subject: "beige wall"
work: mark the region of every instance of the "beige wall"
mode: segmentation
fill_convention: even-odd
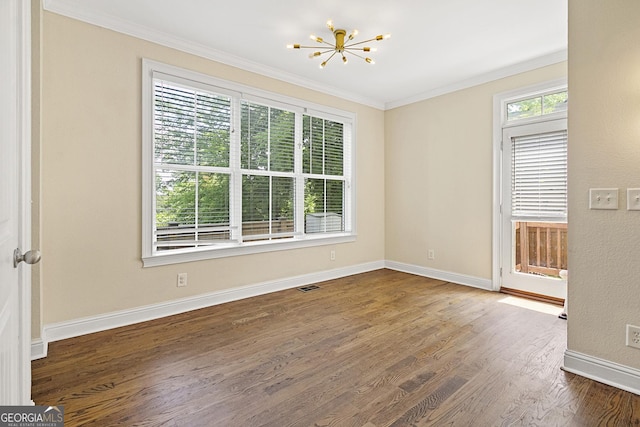
[[[492,275],[493,147],[493,98],[495,94],[543,82],[566,77],[567,73],[565,62],[387,111],[385,116],[386,230],[386,259],[418,266],[490,280]],[[427,260],[428,249],[435,250],[435,260]]]
[[[43,255],[41,281],[43,302],[42,323],[47,324],[90,316],[273,280],[382,260],[384,256],[384,112],[247,72],[44,11],[42,33],[42,82],[41,246]],[[194,70],[214,76],[357,113],[357,241],[353,243],[149,268],[142,268],[141,257],[141,61],[143,57]],[[176,288],[176,276],[180,271],[190,274],[187,288]],[[330,249],[336,250],[337,260],[329,261]]]
[[[640,3],[636,0],[569,0],[569,90],[570,96],[569,135],[569,298],[568,349],[640,369],[640,351],[625,346],[625,324],[640,325],[640,212],[626,211],[626,187],[640,187],[640,24]],[[620,209],[616,211],[593,211],[588,209],[588,190],[595,187],[620,187]]]

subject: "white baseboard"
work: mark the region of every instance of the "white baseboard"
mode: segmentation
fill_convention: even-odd
[[[384,268],[384,261],[378,261],[352,266],[256,284],[187,298],[94,316],[45,325],[43,332],[43,349],[37,348],[39,354],[47,354],[46,347],[47,343],[124,326],[156,319],[224,303],[306,285],[339,278]]]
[[[274,292],[384,268],[395,270],[479,288],[491,290],[491,281],[463,275],[390,261],[379,261],[267,282],[156,304],[94,316],[45,325],[41,334],[41,338],[33,340],[31,347],[31,360],[46,357],[48,348],[47,343],[156,319],[224,303]]]
[[[570,350],[566,350],[564,356],[564,370],[629,392],[640,395],[640,370]]]
[[[31,361],[43,358],[47,356],[47,350],[48,348],[44,339],[42,338],[32,339],[31,346]]]
[[[392,261],[385,261],[385,267],[389,269],[441,280],[449,282],[473,287],[491,291],[493,290],[492,280],[486,279],[455,273],[434,269],[413,265]]]

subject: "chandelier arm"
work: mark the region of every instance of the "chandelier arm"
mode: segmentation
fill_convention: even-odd
[[[345,48],[351,47],[359,45],[370,42],[375,41],[379,41],[375,38],[373,38],[371,39],[365,40],[360,42],[352,43],[348,45],[345,45]]]
[[[332,54],[331,54],[327,60],[327,62],[333,58],[333,56],[335,56],[338,51],[336,50],[334,50]]]
[[[364,60],[366,62],[370,64],[375,64],[375,63],[372,59],[368,57],[364,57],[359,55],[355,53],[350,51],[345,51],[348,53],[355,56],[360,58]]]
[[[333,49],[330,49],[322,51],[317,51],[311,54],[309,54],[309,58],[313,59],[315,57],[320,57],[320,58],[324,55],[330,52],[337,52]]]
[[[329,62],[338,52],[339,51],[335,50],[333,52],[326,61],[324,61],[325,64]]]
[[[297,48],[300,49],[323,49],[323,47],[319,46],[305,46],[301,45]],[[322,53],[330,52],[336,49],[332,47],[331,49],[327,49]]]
[[[360,47],[356,48],[350,47],[349,48],[345,47],[344,50],[345,51],[358,51],[367,52],[366,47]],[[369,52],[375,52],[375,50],[376,49],[370,48]]]
[[[326,41],[323,38],[322,42],[318,42],[321,43],[322,43],[332,47],[333,48],[335,48],[335,45]]]
[[[366,60],[366,58],[351,51],[345,50],[345,52],[360,58],[364,60]]]

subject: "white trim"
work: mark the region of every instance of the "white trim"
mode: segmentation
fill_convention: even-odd
[[[242,299],[325,281],[376,270],[384,268],[384,261],[378,261],[325,271],[235,288],[157,304],[150,305],[83,318],[45,325],[43,335],[47,342],[51,342],[156,319]]]
[[[18,98],[16,107],[18,148],[20,161],[18,168],[19,178],[19,207],[20,211],[19,224],[19,247],[24,251],[31,250],[31,148],[31,20],[31,4],[27,1],[15,0],[16,16],[16,93]],[[20,331],[20,365],[18,377],[20,382],[20,398],[23,404],[31,404],[31,369],[30,358],[31,320],[31,267],[23,264],[18,273],[19,277]]]
[[[566,350],[564,356],[564,363],[563,370],[636,394],[640,396],[640,370],[581,353],[570,350]]]
[[[154,78],[154,73],[158,73],[159,77],[166,78],[174,78],[186,85],[207,90],[214,88],[215,92],[220,92],[229,96],[241,96],[245,99],[252,100],[259,99],[261,103],[277,102],[283,104],[283,108],[293,111],[304,111],[308,114],[335,121],[355,120],[356,113],[294,97],[221,78],[193,70],[147,58],[142,58],[142,64],[143,76],[149,79]],[[149,94],[153,93],[149,85]]]
[[[565,49],[499,69],[480,75],[425,92],[400,100],[385,103],[384,109],[388,110],[421,101],[439,96],[460,90],[469,88],[508,77],[566,61],[568,57],[568,51]]]
[[[319,84],[311,79],[303,78],[297,75],[273,68],[226,53],[206,46],[146,27],[131,23],[127,21],[104,14],[86,11],[84,8],[68,2],[52,0],[43,0],[43,10],[55,13],[111,30],[178,50],[261,75],[327,94],[382,110],[385,105],[378,100],[347,92],[329,85]]]
[[[492,212],[492,288],[495,291],[500,290],[501,284],[502,236],[502,177],[502,114],[504,94],[496,94],[493,98],[493,154],[492,175],[493,179]]]
[[[253,254],[320,246],[354,242],[357,237],[354,233],[348,235],[330,236],[311,236],[304,239],[298,239],[262,242],[246,243],[242,246],[230,247],[212,250],[206,247],[200,250],[193,250],[188,252],[172,253],[159,253],[155,255],[145,256],[142,257],[143,267],[151,267],[204,260],[221,258],[235,256],[240,256]]]
[[[40,338],[32,339],[31,344],[31,361],[47,357],[48,348],[47,343],[42,336]]]
[[[417,275],[425,277],[437,279],[449,282],[492,291],[491,280],[487,279],[450,272],[429,268],[413,265],[392,261],[385,261],[385,268]]]
[[[144,267],[149,267],[218,258],[341,243],[352,242],[356,239],[355,185],[356,167],[355,160],[357,115],[352,112],[322,106],[318,104],[214,77],[191,70],[143,58],[142,63],[142,161],[142,259]],[[344,124],[345,132],[349,132],[349,138],[345,138],[345,172],[344,177],[347,184],[344,191],[345,205],[345,225],[348,231],[336,233],[305,234],[298,238],[252,242],[231,242],[182,251],[157,252],[153,250],[153,238],[155,211],[155,195],[153,136],[153,98],[152,87],[154,78],[161,78],[214,93],[224,93],[232,98],[232,105],[237,104],[242,99],[258,99],[267,106],[275,102],[288,110],[296,112],[296,117],[307,114],[339,122]],[[237,163],[223,169],[238,185],[241,172]],[[300,198],[296,206],[295,212],[302,211],[304,198]],[[297,167],[295,176],[299,178],[310,174],[302,174],[301,167]],[[302,235],[302,222],[298,222],[297,230]],[[301,129],[296,127],[296,138],[301,136]],[[239,213],[237,218],[232,218],[232,224],[241,219]],[[319,178],[332,178],[328,175],[318,175]],[[296,155],[298,162],[302,160],[301,155]],[[297,120],[296,124],[301,125],[302,120]],[[232,191],[231,198],[238,194]],[[237,114],[234,122],[239,123]]]

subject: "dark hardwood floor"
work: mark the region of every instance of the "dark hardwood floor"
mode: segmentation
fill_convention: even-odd
[[[318,284],[321,288],[306,293],[288,290],[122,328],[52,343],[47,358],[33,362],[33,398],[37,405],[64,405],[66,426],[90,425],[159,426],[424,426],[627,426],[640,425],[640,397],[560,370],[566,342],[566,322],[555,316],[499,302],[508,296],[387,270],[382,270]]]

